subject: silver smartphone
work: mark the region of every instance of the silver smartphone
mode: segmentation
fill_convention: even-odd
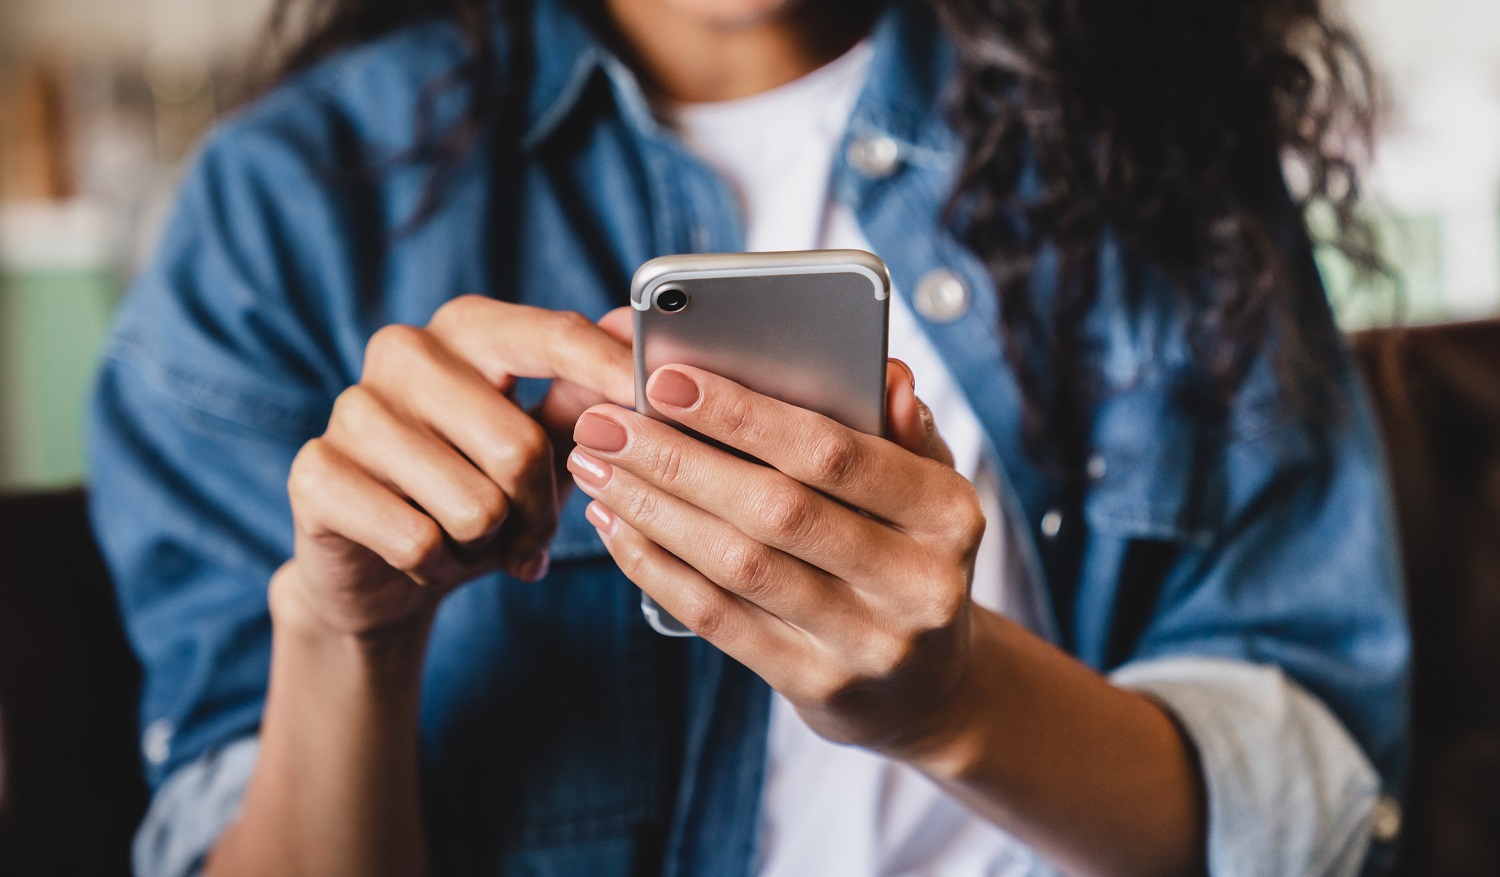
[[[851,428],[877,436],[884,433],[890,276],[884,263],[875,255],[857,250],[681,255],[656,258],[639,267],[632,284],[637,411],[676,426],[652,407],[645,395],[646,381],[657,368],[671,363],[696,366],[735,381],[757,392],[827,416]],[[694,635],[643,592],[641,610],[653,628],[668,636]]]

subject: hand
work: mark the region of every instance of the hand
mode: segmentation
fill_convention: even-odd
[[[580,315],[520,306],[480,297],[464,297],[443,306],[425,328],[395,325],[379,330],[369,342],[361,381],[338,397],[326,434],[303,447],[292,468],[288,485],[296,527],[296,557],[273,582],[273,603],[285,588],[321,623],[339,632],[362,635],[427,616],[446,592],[483,572],[498,568],[529,581],[545,575],[560,502],[552,435],[566,441],[579,412],[605,399],[628,405],[633,399],[633,367],[624,315],[617,310],[598,327]],[[536,412],[522,411],[511,396],[517,377],[554,378],[552,390]]]
[[[596,406],[579,418],[569,467],[580,487],[594,499],[587,512],[623,572],[682,623],[769,681],[822,736],[900,757],[912,757],[951,724],[972,647],[970,577],[985,522],[975,489],[958,474],[925,406],[915,397],[908,369],[894,360],[887,394],[891,440],[858,433],[816,414],[749,391],[734,382],[688,366],[667,366],[654,373],[647,387],[653,406],[682,425],[767,463],[763,467],[692,439],[675,428],[611,405]]]

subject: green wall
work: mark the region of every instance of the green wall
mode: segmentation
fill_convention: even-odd
[[[0,490],[64,486],[81,482],[84,470],[83,407],[97,357],[116,298],[117,279],[109,271],[52,269],[0,275]]]

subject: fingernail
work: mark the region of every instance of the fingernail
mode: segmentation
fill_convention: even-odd
[[[518,575],[523,581],[534,582],[539,581],[547,575],[550,567],[550,552],[544,549],[525,563],[518,571]]]
[[[599,414],[590,412],[583,415],[575,427],[574,439],[578,444],[600,452],[613,453],[622,450],[627,442],[627,434],[625,428],[615,420]]]
[[[671,368],[664,368],[657,371],[648,387],[648,393],[652,401],[674,408],[685,409],[690,408],[699,401],[701,394],[699,386],[689,375]]]
[[[589,504],[585,511],[586,518],[602,533],[606,535],[612,534],[616,519],[614,515],[599,502],[595,501]]]
[[[915,391],[915,376],[913,371],[908,364],[899,359],[891,358],[889,361],[891,365],[898,366],[905,374],[908,382],[912,390]]]
[[[608,482],[612,474],[612,467],[608,464],[591,457],[576,449],[568,457],[568,469],[580,480],[597,488],[603,488]]]

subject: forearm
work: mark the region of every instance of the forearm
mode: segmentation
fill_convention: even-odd
[[[971,669],[946,732],[913,762],[970,807],[1023,840],[1066,872],[1075,875],[1193,875],[1205,871],[1206,814],[1202,784],[1193,750],[1169,715],[1147,697],[1114,686],[1066,654],[998,615],[976,609]]]
[[[316,620],[289,586],[290,564],[273,579],[270,602],[274,628],[272,666],[258,762],[239,818],[214,851],[207,870],[214,877],[305,875],[366,877],[423,875],[427,869],[426,840],[420,812],[418,753],[418,710],[421,670],[428,625],[427,618],[376,639],[360,639],[332,631]]]

